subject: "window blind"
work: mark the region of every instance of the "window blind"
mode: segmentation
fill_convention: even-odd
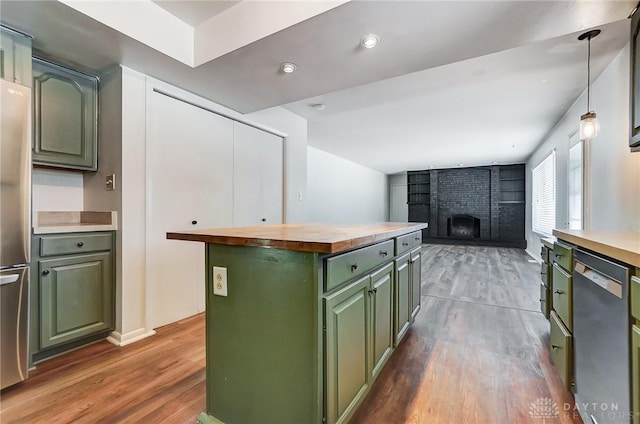
[[[556,200],[556,152],[554,150],[538,165],[532,170],[532,227],[533,231],[545,236],[552,236],[552,231],[555,226]]]

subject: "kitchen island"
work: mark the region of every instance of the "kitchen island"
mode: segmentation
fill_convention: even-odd
[[[167,239],[206,242],[206,352],[207,410],[197,418],[200,423],[250,424],[255,423],[339,423],[348,421],[365,396],[395,347],[403,338],[420,307],[420,286],[421,232],[428,224],[416,223],[379,223],[363,225],[291,224],[168,233]]]

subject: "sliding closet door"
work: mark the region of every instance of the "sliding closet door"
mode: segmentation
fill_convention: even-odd
[[[233,226],[247,226],[267,224],[280,224],[283,220],[283,142],[282,138],[238,122],[234,122],[234,177]]]
[[[232,226],[233,186],[233,121],[192,105],[155,92],[150,92],[147,101],[147,221],[147,296],[150,320],[154,328],[176,321],[203,311],[205,305],[204,244],[167,240],[165,234],[169,231],[192,230]]]

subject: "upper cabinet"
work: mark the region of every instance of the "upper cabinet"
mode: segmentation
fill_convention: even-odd
[[[33,58],[33,96],[34,104],[33,164],[62,168],[67,168],[88,171],[97,171],[97,145],[98,79],[94,77],[39,59]]]
[[[31,38],[5,27],[0,27],[0,77],[18,84],[31,87],[32,80],[31,61],[32,42]]]
[[[631,24],[631,37],[630,44],[631,48],[630,73],[630,136],[629,144],[632,152],[640,151],[640,45],[639,41],[640,21],[640,12],[636,12],[633,16]]]

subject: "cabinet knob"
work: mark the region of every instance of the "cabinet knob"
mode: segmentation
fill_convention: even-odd
[[[353,264],[350,266],[351,272],[355,272],[353,271],[357,270],[358,266],[357,263],[355,264]]]
[[[368,290],[368,293],[371,295],[375,294],[376,292],[377,294],[377,288],[373,288],[373,289]]]
[[[420,237],[414,237],[416,238],[413,240],[418,241],[420,240]]]
[[[551,345],[552,349],[560,349],[560,346],[554,345],[553,344]]]
[[[197,220],[192,220],[191,223],[192,225],[196,225],[198,222]]]
[[[42,273],[42,275],[47,275],[51,272],[48,270],[44,270]]]
[[[559,294],[559,295],[563,294],[563,292],[559,290],[554,291],[555,294]]]
[[[84,243],[85,242],[79,241],[77,244],[78,247],[83,247]]]
[[[404,246],[408,246],[410,244],[407,242],[402,242],[403,247]]]
[[[267,221],[266,218],[262,218],[262,222],[266,222]]]
[[[384,257],[386,257],[388,254],[388,252],[386,251],[380,251],[380,255]]]

